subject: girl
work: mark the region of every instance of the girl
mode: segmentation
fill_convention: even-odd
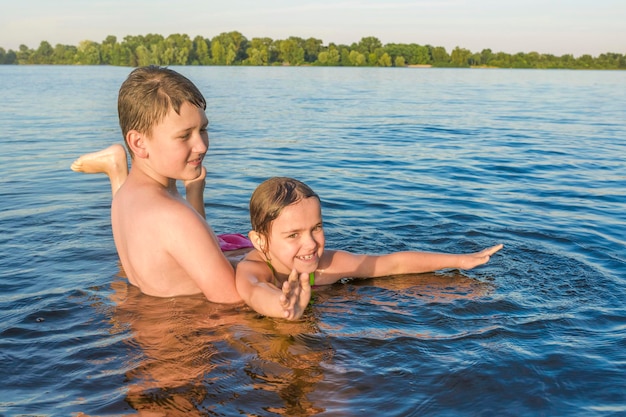
[[[430,272],[447,268],[470,269],[487,262],[491,256],[502,248],[501,244],[470,254],[449,254],[409,251],[378,255],[356,254],[338,250],[326,250],[320,198],[309,186],[297,180],[284,177],[273,177],[260,184],[251,196],[250,205],[250,214],[252,229],[248,235],[255,249],[248,253],[236,267],[236,284],[239,294],[248,305],[262,315],[296,320],[301,317],[310,300],[312,285],[330,285],[345,277],[364,278]]]

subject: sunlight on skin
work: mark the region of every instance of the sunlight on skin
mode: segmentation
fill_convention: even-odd
[[[72,163],[71,168],[73,171],[93,174],[94,173],[104,173],[109,177],[113,196],[125,181],[128,175],[128,168],[127,155],[123,146],[118,144],[114,144],[102,150],[86,154],[79,157]]]

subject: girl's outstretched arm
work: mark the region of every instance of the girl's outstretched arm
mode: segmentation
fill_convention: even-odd
[[[324,261],[316,274],[316,284],[331,284],[344,277],[361,278],[366,278],[431,272],[444,269],[471,269],[487,262],[493,254],[502,249],[503,245],[499,244],[474,253],[464,254],[454,254],[412,251],[398,252],[382,255],[369,255],[357,254],[341,251],[326,251]]]

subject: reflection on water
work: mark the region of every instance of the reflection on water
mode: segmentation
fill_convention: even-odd
[[[140,415],[188,416],[225,415],[266,411],[268,415],[311,416],[328,411],[310,398],[325,397],[326,386],[322,392],[316,392],[320,383],[337,385],[331,389],[334,402],[350,404],[349,377],[331,381],[325,378],[327,371],[336,367],[331,338],[358,338],[383,339],[403,337],[430,338],[428,334],[408,333],[398,328],[396,315],[411,314],[402,310],[402,299],[418,298],[427,303],[443,303],[461,299],[476,299],[489,294],[490,284],[453,274],[447,275],[429,274],[346,282],[316,289],[315,304],[300,321],[292,322],[262,318],[244,305],[226,306],[209,303],[202,297],[157,298],[143,295],[120,274],[111,284],[110,333],[124,335],[127,352],[125,360],[125,402]],[[359,324],[351,322],[354,305],[377,309],[380,322],[371,327],[359,330]],[[392,294],[387,300],[358,293],[365,286]],[[323,323],[321,332],[319,316],[341,317],[341,325]],[[385,323],[385,316],[396,322]],[[340,415],[350,415],[345,409]]]
[[[203,415],[217,407],[221,414],[228,410],[236,410],[239,398],[263,408],[263,404],[284,404],[271,406],[268,411],[282,415],[311,415],[318,412],[307,399],[307,395],[321,378],[320,362],[330,359],[331,351],[320,336],[312,317],[295,323],[263,319],[244,306],[222,306],[209,303],[201,297],[186,297],[162,299],[145,296],[121,279],[112,283],[114,305],[111,318],[112,328],[126,331],[130,334],[126,342],[134,353],[133,365],[126,375],[128,380],[126,401],[133,409],[166,415]]]

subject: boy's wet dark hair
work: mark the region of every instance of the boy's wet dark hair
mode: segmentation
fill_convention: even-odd
[[[131,72],[120,88],[118,98],[118,109],[119,123],[125,140],[128,132],[134,130],[149,135],[153,127],[163,120],[172,108],[178,115],[182,105],[187,102],[206,111],[206,100],[197,87],[190,80],[174,70],[157,66],[138,67]],[[129,152],[133,158],[132,150],[127,146]]]

